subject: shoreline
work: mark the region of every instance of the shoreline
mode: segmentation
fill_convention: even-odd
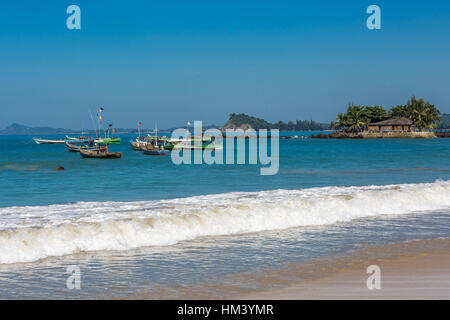
[[[368,247],[367,249],[359,250],[348,256],[329,260],[328,270],[315,279],[295,282],[278,289],[257,291],[235,298],[240,299],[262,300],[266,299],[277,300],[359,300],[444,299],[450,299],[450,239],[432,239],[380,246]],[[368,290],[366,283],[369,275],[366,268],[371,265],[376,265],[380,267],[381,289]],[[321,265],[320,261],[316,261],[317,267]]]
[[[153,300],[158,299],[213,300],[369,300],[432,299],[450,299],[450,237],[441,239],[423,240],[364,247],[348,255],[335,257],[326,256],[315,260],[290,264],[255,273],[247,272],[226,276],[219,282],[199,282],[195,284],[153,287],[150,291],[144,287],[139,288],[134,294],[119,297],[119,299],[136,299]],[[366,272],[369,265],[378,265],[381,270],[381,290],[367,290],[366,280],[371,275]]]
[[[355,133],[337,132],[338,131],[327,134],[319,134],[310,136],[313,139],[362,139],[366,140],[377,139],[429,139],[438,138],[434,132],[404,132],[388,131],[384,132],[382,131],[378,132],[364,131]]]

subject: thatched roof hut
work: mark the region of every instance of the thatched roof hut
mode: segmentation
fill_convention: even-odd
[[[415,127],[413,121],[407,118],[403,117],[399,118],[393,118],[386,120],[378,122],[368,124],[368,130],[371,131],[415,131]]]

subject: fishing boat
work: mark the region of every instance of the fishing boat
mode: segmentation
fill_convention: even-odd
[[[140,143],[137,141],[130,140],[130,144],[133,150],[137,151],[141,151]]]
[[[141,151],[141,143],[145,141],[145,140],[141,135],[140,128],[141,130],[142,123],[140,120],[138,123],[138,136],[135,141],[131,140],[130,141],[131,146],[134,151]]]
[[[118,159],[122,157],[122,152],[109,152],[107,149],[89,150],[80,149],[80,153],[83,158],[87,158],[106,159]]]
[[[214,137],[190,137],[192,138],[178,139],[172,139],[173,143],[176,143],[173,149],[201,150],[219,150],[223,149],[222,145],[221,145],[214,143]]]
[[[94,138],[89,136],[85,136],[71,137],[66,135],[66,139],[68,140],[75,141],[86,141],[93,140],[91,141],[95,140]]]
[[[194,136],[186,138],[173,138],[168,141],[173,145],[174,145],[174,149],[202,150],[211,149],[218,150],[222,149],[222,146],[214,143],[215,139],[215,136],[199,135],[201,136]]]
[[[138,151],[142,151],[142,147],[148,143],[149,142],[149,138],[147,137],[145,138],[140,136],[140,132],[139,131],[139,136],[133,141],[134,140],[130,140],[130,143],[133,150]],[[140,130],[140,125],[139,128]]]
[[[165,155],[169,154],[169,150],[164,149],[164,147],[162,144],[158,144],[157,140],[153,140],[140,145],[140,150],[142,150],[145,155]]]
[[[36,144],[63,144],[67,141],[65,140],[53,140],[37,138],[33,138]]]
[[[150,135],[146,138],[147,142],[139,146],[145,155],[165,155],[169,154],[169,150],[164,148],[167,146],[168,139],[162,139],[158,137],[158,133],[156,121],[155,122],[155,136],[151,137]]]
[[[95,139],[94,142],[100,144],[105,144],[103,145],[110,144],[121,144],[121,138],[116,138],[110,137],[112,138],[103,138]]]
[[[167,137],[163,137],[157,141],[160,141],[164,149],[165,150],[169,151],[173,150],[173,149],[175,145],[176,144],[171,143]]]
[[[84,144],[82,143],[91,145],[93,144],[95,140],[94,138],[89,138],[91,139],[76,139],[66,140],[66,142],[70,142],[72,144]],[[88,138],[87,136],[86,138]]]
[[[149,150],[144,149],[143,152],[146,155],[168,155],[169,153],[169,151],[168,150],[160,149],[147,149]]]
[[[92,146],[90,145],[76,145],[66,142],[66,145],[69,151],[72,152],[80,152],[81,148],[83,150],[103,150],[107,148],[105,147],[101,147],[97,145]]]
[[[175,144],[171,142],[169,138],[165,136],[150,136],[150,135],[145,139],[147,140],[158,141],[156,142],[164,148],[164,149],[169,151],[173,149],[175,145]]]
[[[174,148],[174,144],[170,142],[168,138],[164,137],[158,137],[157,139],[155,137],[148,135],[150,136],[144,137],[146,138],[140,137],[136,138],[136,140],[130,140],[130,144],[133,150],[138,151],[142,151],[144,150],[146,146],[154,144],[156,140],[158,144],[162,146],[164,150],[170,151]]]
[[[174,149],[178,149],[193,150],[221,150],[224,148],[220,145],[214,144],[202,145],[198,145],[192,144],[189,142],[183,142],[183,143],[175,145]]]
[[[107,133],[105,130],[105,136],[101,138],[100,130],[101,132],[101,122],[103,118],[101,113],[105,110],[101,107],[100,106],[97,116],[98,123],[97,124],[97,129],[98,131],[96,139],[94,141],[95,143],[103,145],[114,144],[121,144],[121,138],[113,137],[110,136],[110,133],[114,133],[114,129],[112,128],[112,124],[110,124],[109,123]],[[92,114],[91,117],[92,119]]]

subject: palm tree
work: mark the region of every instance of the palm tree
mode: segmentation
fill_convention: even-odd
[[[342,113],[339,113],[336,119],[336,122],[333,123],[334,128],[339,129],[345,129],[348,125],[347,115]]]
[[[417,99],[414,95],[410,101],[409,99],[406,105],[400,105],[394,108],[392,108],[390,112],[393,117],[404,117],[408,118],[413,121],[416,127],[420,129],[427,128],[433,128],[437,126],[437,122],[442,120],[440,116],[440,111],[432,104],[427,101],[426,103],[423,98]]]
[[[348,107],[347,114],[348,118],[349,130],[351,132],[358,132],[363,130],[367,124],[367,118],[363,107],[359,106],[355,106],[353,105]]]
[[[363,130],[370,121],[367,115],[366,111],[366,107],[364,107],[350,103],[345,114],[339,113],[334,124],[334,128],[339,128],[347,130],[351,132],[358,132]]]
[[[385,109],[381,106],[365,106],[364,108],[364,112],[367,119],[367,123],[372,123],[381,121],[385,119],[387,115],[387,113]]]

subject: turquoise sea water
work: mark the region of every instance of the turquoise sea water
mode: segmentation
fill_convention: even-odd
[[[111,151],[124,151],[123,159],[117,160],[101,161],[94,159],[82,159],[78,153],[69,153],[64,145],[37,145],[31,141],[31,136],[0,136],[0,207],[34,205],[42,205],[80,201],[131,201],[165,199],[240,191],[255,191],[279,189],[292,189],[331,186],[360,186],[376,184],[418,183],[450,179],[450,168],[448,161],[450,154],[450,139],[416,140],[324,140],[317,139],[280,140],[280,165],[279,174],[272,176],[260,176],[260,165],[176,165],[171,162],[169,157],[151,157],[132,151],[128,141],[135,136],[123,135],[121,145],[110,147]],[[311,132],[289,132],[284,134],[310,135]],[[58,166],[63,166],[66,170],[62,172],[54,170]],[[64,136],[51,136],[47,138],[60,139]]]
[[[174,165],[169,157],[151,157],[131,150],[128,141],[135,136],[122,135],[123,145],[111,146],[111,150],[124,152],[122,159],[114,160],[82,159],[78,153],[69,153],[64,145],[36,145],[29,136],[0,136],[0,298],[60,297],[77,298],[148,296],[152,298],[183,297],[175,288],[205,283],[216,288],[224,286],[252,286],[234,278],[238,274],[263,272],[267,269],[281,268],[288,263],[299,263],[320,257],[342,255],[363,246],[450,236],[450,139],[412,140],[280,140],[279,173],[272,176],[260,176],[260,165]],[[81,290],[66,289],[67,265],[77,265],[82,269],[83,281]],[[290,132],[285,134],[308,135],[312,132]],[[63,166],[65,171],[55,171],[56,166]]]

